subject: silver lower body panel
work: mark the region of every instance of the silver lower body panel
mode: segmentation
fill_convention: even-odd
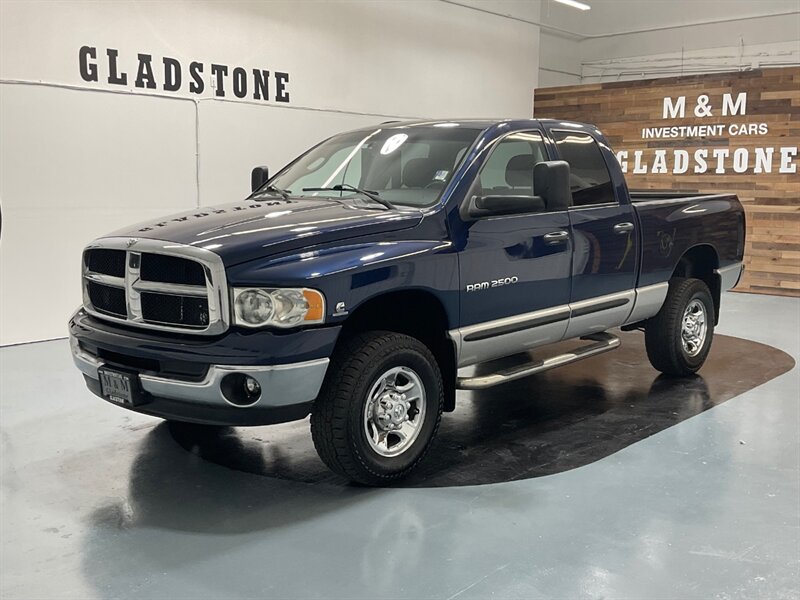
[[[715,274],[720,277],[720,288],[723,292],[734,288],[738,283],[744,270],[744,265],[740,262],[715,270]]]
[[[560,306],[552,308],[465,327],[447,332],[457,347],[458,368],[470,365],[560,341],[564,337],[568,324],[569,306]],[[519,331],[480,339],[470,339],[482,332],[504,327],[509,327],[528,319],[541,319],[544,324]],[[547,323],[550,318],[559,318],[560,320]],[[509,347],[514,349],[509,353]]]
[[[139,374],[139,380],[142,390],[157,397],[184,402],[223,407],[234,407],[244,410],[253,407],[283,407],[313,401],[319,393],[329,364],[328,357],[315,360],[284,365],[240,366],[210,365],[204,380],[195,382],[161,377],[144,373]],[[256,402],[246,406],[237,405],[228,401],[222,393],[221,382],[225,376],[234,373],[242,374],[254,378],[261,386],[262,394]],[[104,363],[96,357],[83,351],[73,337],[70,341],[74,363],[83,374],[94,380],[99,380],[98,370]]]
[[[669,287],[668,282],[660,283],[635,289],[634,307],[623,324],[636,323],[650,318],[654,316],[658,313],[666,298]]]
[[[635,290],[629,290],[623,292],[589,299],[569,304],[571,315],[564,339],[570,339],[590,334],[603,332],[619,325],[626,321],[634,306]]]
[[[457,348],[457,364],[459,368],[518,353],[567,339],[600,333],[615,327],[649,318],[657,314],[664,302],[668,289],[667,282],[601,296],[568,304],[455,329],[447,332]],[[535,322],[540,319],[543,324],[530,326],[520,330],[488,336],[488,333]]]

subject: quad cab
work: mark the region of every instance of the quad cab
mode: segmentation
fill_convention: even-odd
[[[694,374],[708,357],[723,291],[735,287],[742,270],[745,225],[742,205],[733,194],[699,195],[630,191],[604,136],[592,125],[550,120],[496,121],[394,122],[331,137],[271,176],[264,166],[252,170],[252,193],[245,201],[204,208],[126,228],[90,243],[83,255],[83,304],[69,323],[73,357],[92,392],[121,407],[170,420],[229,426],[264,425],[311,417],[311,433],[320,457],[334,471],[362,484],[381,485],[405,476],[424,458],[444,412],[455,410],[457,389],[480,390],[612,350],[620,344],[614,328],[643,330],[649,362],[661,372],[678,377]],[[462,368],[562,341],[575,340],[574,350],[504,370],[473,376],[459,374]]]

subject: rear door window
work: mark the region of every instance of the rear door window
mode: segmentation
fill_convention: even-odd
[[[579,207],[613,203],[617,202],[608,168],[596,140],[590,135],[576,132],[555,131],[551,132],[555,139],[559,156],[570,164],[570,183],[573,199],[573,206]]]

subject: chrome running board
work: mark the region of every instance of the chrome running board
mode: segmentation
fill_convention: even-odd
[[[617,336],[604,332],[581,337],[581,339],[595,342],[570,352],[558,355],[542,360],[517,366],[490,374],[472,377],[457,377],[457,389],[474,390],[484,389],[526,377],[597,355],[614,349],[620,345],[620,340]]]

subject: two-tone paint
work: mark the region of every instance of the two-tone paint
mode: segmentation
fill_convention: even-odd
[[[647,198],[629,194],[623,174],[603,135],[592,125],[545,120],[512,120],[499,122],[463,121],[457,125],[481,130],[435,205],[428,208],[387,210],[374,204],[314,198],[255,197],[238,203],[200,209],[116,231],[110,236],[161,241],[179,252],[180,246],[200,248],[217,254],[223,262],[228,287],[306,287],[320,290],[326,298],[325,324],[283,332],[263,330],[245,331],[233,327],[214,338],[149,332],[109,324],[79,311],[70,323],[72,338],[89,346],[144,359],[158,356],[209,364],[283,364],[331,357],[342,326],[364,306],[388,294],[412,291],[438,307],[446,317],[446,334],[453,343],[458,367],[542,345],[644,320],[657,313],[667,292],[667,282],[690,253],[702,253],[722,289],[736,285],[741,267],[744,231],[743,209],[734,195]],[[564,211],[471,218],[463,210],[481,168],[497,143],[512,132],[537,132],[543,137],[549,160],[561,159],[551,133],[559,129],[588,134],[598,142],[613,184],[615,201],[606,205],[568,208]],[[467,291],[468,284],[512,279],[514,283]],[[392,123],[381,127],[399,130],[424,123]]]

